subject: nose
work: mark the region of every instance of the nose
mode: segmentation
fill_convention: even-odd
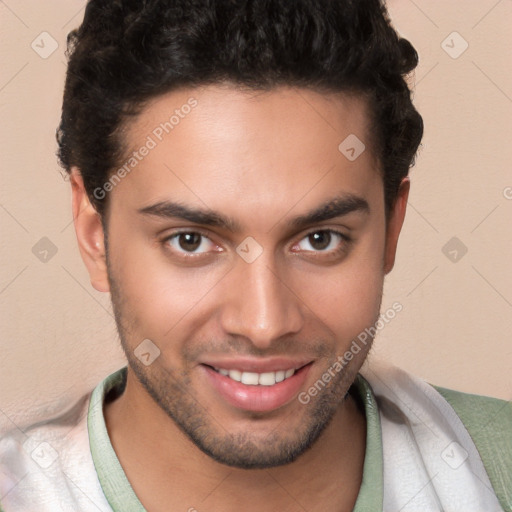
[[[294,334],[300,331],[304,323],[303,304],[301,300],[292,290],[284,275],[280,275],[276,270],[269,265],[269,261],[261,255],[256,261],[249,263],[238,261],[237,266],[230,274],[230,282],[226,283],[228,290],[221,314],[222,327],[226,333],[236,336],[243,336],[250,340],[252,344],[260,349],[267,349],[273,341],[283,336]]]

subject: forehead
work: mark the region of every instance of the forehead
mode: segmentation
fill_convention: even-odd
[[[382,185],[368,136],[369,132],[367,106],[363,98],[341,94],[325,94],[302,88],[281,87],[267,91],[241,90],[229,85],[216,85],[177,90],[152,100],[131,123],[126,126],[124,136],[129,149],[122,164],[128,164],[126,176],[112,192],[112,202],[119,195],[138,208],[159,200],[180,199],[187,203],[219,210],[234,207],[269,208],[268,212],[279,215],[294,202],[311,203],[339,192],[363,196],[378,184]]]
[[[185,138],[193,131],[195,138],[207,135],[204,141],[221,143],[239,141],[245,144],[263,142],[267,146],[271,136],[278,135],[274,142],[274,148],[295,139],[300,141],[309,140],[311,144],[302,146],[304,150],[314,149],[338,147],[336,143],[352,133],[369,143],[369,118],[366,100],[358,94],[318,92],[310,89],[282,86],[265,91],[238,87],[228,82],[194,88],[183,88],[158,97],[146,103],[139,115],[127,125],[125,132],[126,141],[134,150],[143,137],[151,133],[158,143],[172,133],[174,139]],[[293,153],[300,154],[301,147],[297,147]],[[325,144],[319,145],[319,139],[324,139]],[[328,131],[332,137],[325,138]]]

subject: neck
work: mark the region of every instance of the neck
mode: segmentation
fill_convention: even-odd
[[[366,418],[349,392],[331,421],[314,445],[292,463],[268,469],[245,470],[231,467],[218,463],[199,450],[142,388],[128,368],[126,389],[120,397],[105,405],[104,412],[108,433],[117,456],[134,491],[148,512],[168,511],[170,507],[177,510],[208,510],[229,512],[242,509],[248,512],[260,512],[263,502],[267,511],[299,510],[318,511],[348,511],[353,509],[361,485],[366,443]]]

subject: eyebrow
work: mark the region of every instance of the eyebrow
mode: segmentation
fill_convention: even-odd
[[[212,210],[190,207],[174,201],[161,201],[152,205],[138,209],[139,214],[168,219],[179,218],[190,222],[224,229],[234,233],[242,231],[241,225],[234,219]],[[297,216],[289,221],[288,225],[295,228],[303,228],[309,225],[347,215],[353,213],[368,214],[370,210],[369,204],[364,198],[351,194],[345,194],[331,199],[303,215]]]

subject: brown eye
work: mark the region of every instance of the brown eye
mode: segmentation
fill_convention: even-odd
[[[197,233],[182,233],[178,235],[178,243],[181,248],[186,251],[195,251],[200,245],[202,236]]]
[[[298,244],[299,249],[306,252],[317,253],[333,253],[345,247],[350,241],[349,237],[337,231],[328,229],[312,231],[302,239]]]
[[[329,245],[331,241],[331,233],[327,231],[318,231],[307,236],[311,245],[315,250],[325,250]]]
[[[170,247],[173,252],[183,256],[190,255],[203,255],[209,252],[215,252],[217,247],[207,236],[199,232],[191,232],[181,231],[167,237],[163,242],[166,245]]]

